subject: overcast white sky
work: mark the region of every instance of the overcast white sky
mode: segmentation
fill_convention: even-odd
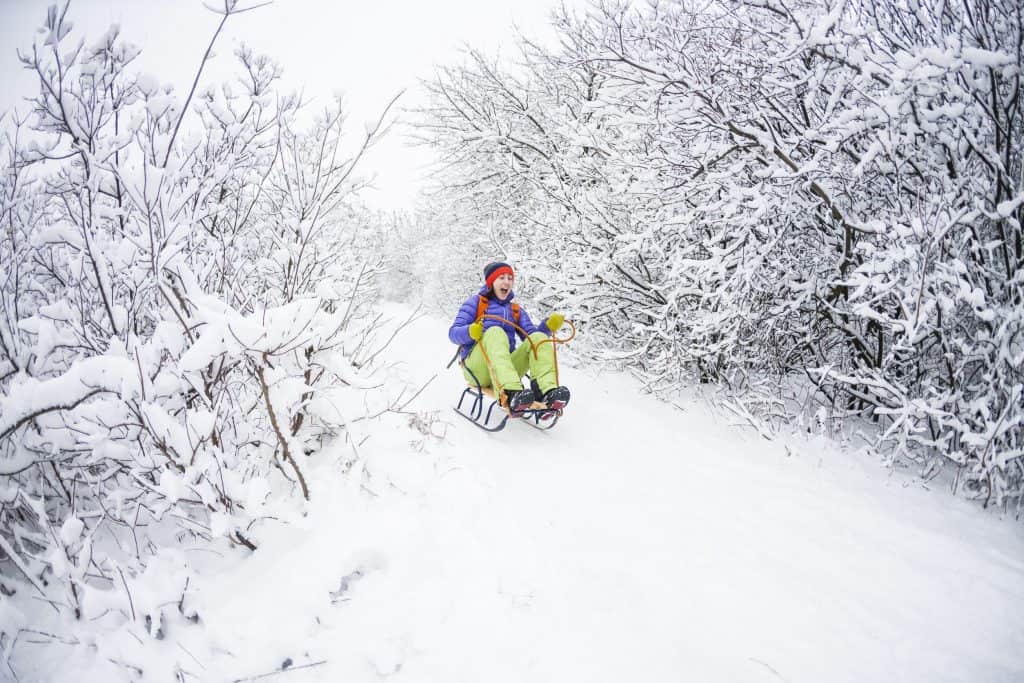
[[[232,18],[218,40],[217,56],[203,82],[223,77],[232,60],[233,48],[241,41],[274,58],[285,68],[284,82],[325,104],[334,92],[343,92],[349,106],[351,131],[362,131],[364,121],[375,119],[390,98],[403,89],[409,89],[401,101],[407,106],[417,103],[416,78],[429,77],[435,64],[459,60],[457,51],[464,42],[491,51],[510,52],[516,24],[528,35],[544,38],[551,35],[547,16],[560,0],[364,0],[357,2],[322,0],[275,0],[269,6]],[[72,0],[70,13],[76,29],[94,37],[113,23],[120,24],[123,36],[143,50],[136,67],[174,85],[183,97],[220,17],[205,9],[201,0]],[[34,90],[31,75],[19,68],[15,51],[31,45],[34,30],[43,23],[50,0],[0,0],[0,112],[9,109]],[[377,172],[377,191],[365,194],[367,202],[379,208],[409,208],[420,183],[421,168],[430,159],[426,150],[409,148],[397,130],[371,155],[363,169]],[[243,6],[257,4],[258,0],[242,0]]]

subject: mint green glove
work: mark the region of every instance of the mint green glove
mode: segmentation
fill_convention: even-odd
[[[560,329],[564,322],[564,314],[556,312],[551,314],[546,321],[546,325],[552,335],[556,333]]]
[[[471,324],[470,323],[468,333],[473,340],[478,341],[481,339],[483,332],[483,327],[482,323],[476,322]]]

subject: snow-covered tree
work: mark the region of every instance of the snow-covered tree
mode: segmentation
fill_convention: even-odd
[[[519,63],[505,68],[473,51],[464,65],[443,69],[431,83],[432,105],[423,112],[422,136],[444,154],[448,200],[488,215],[539,282],[534,294],[570,311],[605,358],[626,359],[657,388],[691,376],[747,391],[759,376],[789,386],[799,376],[838,417],[867,417],[879,423],[879,439],[895,452],[926,463],[928,472],[942,457],[957,464],[974,492],[996,502],[1024,493],[1022,266],[1024,262],[1022,216],[1021,11],[1010,3],[980,0],[956,4],[911,0],[851,0],[828,7],[812,2],[668,2],[595,4],[581,16],[563,10],[555,22],[562,42],[554,51],[523,40]]]
[[[92,43],[74,36],[66,5],[49,9],[43,31],[20,61],[38,77],[39,89],[27,117],[7,119],[0,147],[0,302],[0,577],[10,577],[74,618],[137,619],[159,634],[163,608],[138,615],[128,588],[171,535],[219,539],[254,549],[254,525],[292,505],[288,492],[306,499],[319,493],[304,474],[304,464],[325,440],[344,435],[369,385],[365,378],[380,347],[366,303],[377,296],[382,241],[355,195],[361,185],[356,164],[383,131],[384,118],[351,143],[344,134],[342,109],[333,105],[305,131],[296,123],[303,103],[277,90],[277,64],[243,47],[238,50],[239,79],[199,89],[200,75],[185,98],[131,67],[138,52],[113,29]],[[247,8],[228,0],[218,9],[220,26]],[[8,654],[17,633],[4,623],[0,637]]]

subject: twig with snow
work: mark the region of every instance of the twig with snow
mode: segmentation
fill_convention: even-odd
[[[322,660],[296,666],[291,666],[278,670],[256,675],[234,679],[231,683],[244,683],[248,681],[254,681],[303,669],[307,669],[325,664],[328,660]]]

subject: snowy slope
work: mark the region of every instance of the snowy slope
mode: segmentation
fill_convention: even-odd
[[[176,665],[186,680],[250,680],[289,664],[288,670],[260,681],[634,681],[992,681],[1024,681],[1024,527],[886,469],[864,456],[840,452],[816,438],[766,442],[749,429],[730,426],[697,399],[674,408],[644,395],[629,377],[563,367],[563,381],[573,389],[573,401],[563,421],[549,434],[515,423],[499,434],[482,433],[450,411],[461,387],[456,371],[443,369],[451,353],[444,320],[422,318],[396,340],[390,357],[412,382],[438,375],[412,406],[421,413],[436,411],[441,439],[402,429],[377,430],[362,446],[362,465],[342,476],[336,456],[322,457],[310,475],[313,500],[301,525],[269,525],[261,530],[256,554],[186,552],[203,573],[188,600],[200,623],[172,623],[139,665],[151,680],[165,680]],[[15,663],[43,679],[105,680],[128,676],[128,669],[81,652],[60,663],[44,657],[58,645],[20,653]]]

